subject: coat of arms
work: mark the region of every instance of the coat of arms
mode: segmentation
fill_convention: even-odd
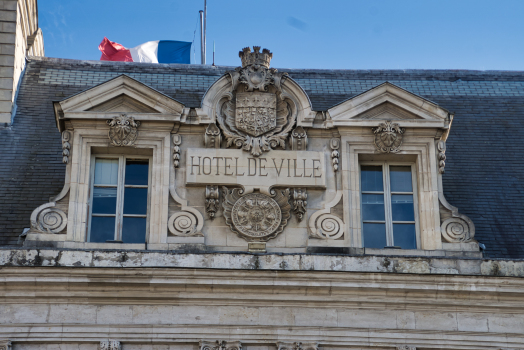
[[[138,130],[137,130],[140,125],[140,121],[135,121],[133,117],[130,117],[125,114],[122,114],[118,116],[106,121],[110,128],[108,136],[114,146],[129,146],[133,145],[138,135]]]
[[[276,147],[285,148],[285,142],[296,121],[297,111],[296,105],[292,98],[282,92],[282,84],[288,73],[279,73],[275,68],[268,68],[272,55],[266,48],[260,53],[260,47],[255,46],[253,52],[248,48],[244,48],[239,54],[242,61],[242,66],[226,73],[231,77],[231,89],[222,97],[217,113],[217,120],[223,131],[227,142],[227,147],[234,145],[245,150],[250,151],[253,156],[258,156]]]

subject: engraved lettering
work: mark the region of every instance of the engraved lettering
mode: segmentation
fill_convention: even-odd
[[[232,165],[228,165],[228,160],[232,160],[232,157],[224,157],[224,175],[234,175],[233,172],[229,173],[227,172],[229,167],[230,170],[231,166]]]
[[[235,157],[235,172],[236,176],[244,176],[245,173],[239,174],[238,171],[238,157]]]
[[[258,175],[263,176],[268,176],[268,173],[267,172],[264,174],[263,175],[262,170],[266,171],[265,166],[266,166],[265,163],[267,160],[266,158],[259,158],[259,164],[260,174]],[[264,165],[262,165],[262,161],[264,161]]]
[[[199,155],[198,160],[198,164],[194,164],[194,156],[191,156],[191,175],[194,175],[193,171],[193,167],[197,167],[198,169],[198,175],[201,175],[200,168],[200,158],[201,158]]]
[[[219,160],[224,158],[222,157],[213,157],[213,159],[216,159],[216,166],[217,170],[216,175],[219,175]]]
[[[303,177],[303,174],[297,175],[297,171],[296,173],[297,167],[297,159],[293,159],[294,163],[294,177]]]
[[[304,177],[312,177],[312,174],[308,175],[306,175],[306,159],[303,159],[304,169]]]
[[[321,174],[317,176],[315,173],[316,170],[320,171],[320,165],[319,165],[315,167],[315,162],[321,163],[319,159],[313,159],[313,176],[316,177],[322,177],[322,173],[319,173]]]
[[[275,160],[275,158],[272,158],[275,168],[276,172],[277,172],[277,176],[281,176],[280,175],[282,168],[284,159],[281,159],[281,163],[279,169],[277,166]]]
[[[255,176],[257,172],[257,163],[256,158],[248,158],[248,176]],[[254,161],[254,171],[252,174],[251,171],[251,161]]]
[[[212,161],[210,157],[204,157],[202,161],[202,173],[205,175],[210,175],[211,173],[212,165]],[[209,172],[206,173],[206,168],[205,170],[206,163],[205,165],[206,159],[209,160]]]

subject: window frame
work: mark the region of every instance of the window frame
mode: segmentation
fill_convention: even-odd
[[[393,223],[392,212],[391,198],[393,194],[411,194],[408,192],[392,192],[390,180],[390,166],[410,166],[411,170],[412,190],[414,213],[414,219],[416,239],[416,249],[421,249],[421,245],[420,228],[418,195],[416,162],[411,162],[391,161],[386,160],[382,161],[359,161],[358,165],[359,167],[358,175],[360,202],[360,220],[362,247],[365,247],[364,222],[380,222],[376,220],[363,220],[363,194],[384,194],[384,207],[386,235],[386,239],[387,247],[394,247]],[[377,191],[362,191],[362,166],[382,166],[383,192]],[[395,221],[395,223],[413,223],[413,221]],[[367,248],[370,249],[384,249],[382,248]]]
[[[91,154],[90,171],[89,198],[88,209],[88,222],[85,242],[90,243],[104,244],[109,243],[124,243],[122,240],[122,231],[124,214],[123,212],[124,192],[126,187],[139,188],[145,188],[145,185],[125,185],[125,168],[126,160],[148,160],[147,208],[146,215],[146,226],[145,239],[144,243],[148,242],[149,238],[150,214],[151,206],[152,172],[152,156],[124,154],[97,154]],[[97,157],[99,159],[119,159],[118,167],[117,194],[114,234],[113,240],[108,240],[105,242],[91,242],[91,220],[93,216],[92,209],[93,205],[94,181],[96,162]],[[126,217],[144,217],[144,215],[127,214]],[[96,214],[96,216],[114,216],[112,215]]]

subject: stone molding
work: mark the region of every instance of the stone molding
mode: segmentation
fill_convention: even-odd
[[[416,350],[418,349],[414,346],[404,345],[400,345],[395,348],[398,350]]]

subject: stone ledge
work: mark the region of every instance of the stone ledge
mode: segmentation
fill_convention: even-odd
[[[338,271],[353,272],[417,274],[494,276],[505,277],[524,277],[524,260],[512,260],[467,258],[398,256],[362,255],[357,256],[316,254],[261,254],[241,252],[215,253],[179,253],[175,251],[114,250],[32,249],[0,248],[0,267],[19,266],[99,267],[164,267],[251,270],[321,271]]]

